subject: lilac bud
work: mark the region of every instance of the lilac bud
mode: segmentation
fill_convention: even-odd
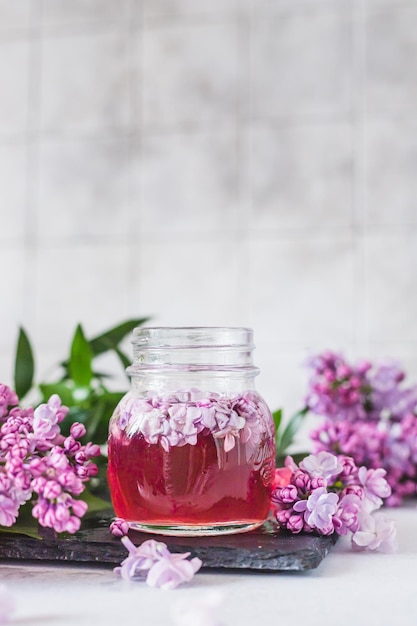
[[[76,422],[74,423],[73,423],[70,429],[70,433],[73,438],[75,439],[79,439],[86,435],[86,429],[84,425],[80,423]]]

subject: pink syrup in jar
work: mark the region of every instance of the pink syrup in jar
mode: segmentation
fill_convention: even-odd
[[[165,450],[161,443],[149,443],[141,432],[130,436],[113,421],[110,430],[108,449],[109,458],[108,478],[115,514],[128,521],[133,528],[168,534],[211,534],[249,530],[262,524],[267,517],[270,506],[270,492],[274,466],[275,441],[270,430],[266,429],[259,435],[255,447],[252,441],[243,442],[237,436],[232,448],[226,451],[224,438],[217,438],[206,428],[199,432],[195,444],[174,445]]]

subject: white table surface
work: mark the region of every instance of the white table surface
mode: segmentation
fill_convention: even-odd
[[[377,626],[417,626],[417,507],[413,504],[406,507],[386,511],[396,521],[400,545],[399,552],[392,555],[352,552],[348,539],[342,538],[316,570],[304,573],[224,573],[202,572],[197,574],[191,583],[172,591],[153,590],[141,582],[125,583],[109,569],[60,565],[27,565],[0,561],[0,582],[5,584],[13,597],[16,608],[11,623],[17,626],[115,626],[173,626],[172,613],[174,606],[189,600],[195,604],[214,590],[222,595],[222,605],[218,615],[221,626],[293,625],[312,626],[358,626],[370,624]]]

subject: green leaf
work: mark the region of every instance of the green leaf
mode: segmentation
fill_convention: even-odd
[[[276,437],[278,438],[280,426],[282,419],[282,409],[279,409],[272,413],[273,420],[275,425],[276,433]]]
[[[122,365],[125,369],[130,366],[131,362],[131,361],[119,348],[115,347],[114,350],[117,355],[119,358],[122,364]]]
[[[93,376],[92,367],[93,352],[89,343],[85,337],[83,330],[80,324],[78,324],[74,335],[71,347],[69,367],[70,376],[74,382],[76,387],[89,388]]]
[[[41,539],[38,530],[38,526],[37,522],[32,525],[31,524],[27,525],[20,523],[18,518],[13,526],[9,527],[0,526],[0,532],[5,533],[9,533],[23,535],[33,538],[37,539]]]
[[[276,456],[278,457],[282,456],[293,441],[295,435],[299,429],[303,420],[309,409],[305,407],[294,415],[290,420],[284,430],[281,437],[277,441],[277,447]]]
[[[87,489],[80,495],[80,499],[84,500],[88,504],[88,508],[87,515],[98,511],[111,510],[112,506],[110,502],[94,495]]]
[[[115,349],[123,339],[137,327],[142,325],[150,319],[146,317],[126,321],[110,329],[90,340],[90,345],[93,352],[94,356],[101,354],[111,349]]]
[[[23,398],[33,385],[34,371],[34,360],[33,353],[30,342],[26,333],[22,327],[20,327],[15,360],[14,380],[15,390],[19,398]]]
[[[37,520],[32,515],[33,501],[29,501],[20,507],[18,516],[15,523],[10,527],[6,527],[0,526],[0,531],[5,533],[22,534],[37,539],[41,539],[39,532],[39,525]]]
[[[73,396],[74,386],[73,382],[68,380],[60,381],[60,382],[44,384],[39,384],[39,388],[43,396],[42,400],[46,403],[53,394],[57,394],[61,397],[62,403],[66,406],[71,406],[74,402]]]

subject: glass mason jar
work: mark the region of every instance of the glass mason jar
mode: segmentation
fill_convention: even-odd
[[[261,525],[269,513],[270,491],[275,461],[274,426],[270,410],[255,389],[254,378],[260,372],[252,363],[253,331],[246,328],[182,328],[156,327],[151,328],[136,328],[133,333],[134,361],[127,371],[132,381],[131,389],[118,404],[110,421],[108,479],[114,509],[117,516],[125,519],[133,529],[169,535],[200,535],[223,534],[248,531]]]

